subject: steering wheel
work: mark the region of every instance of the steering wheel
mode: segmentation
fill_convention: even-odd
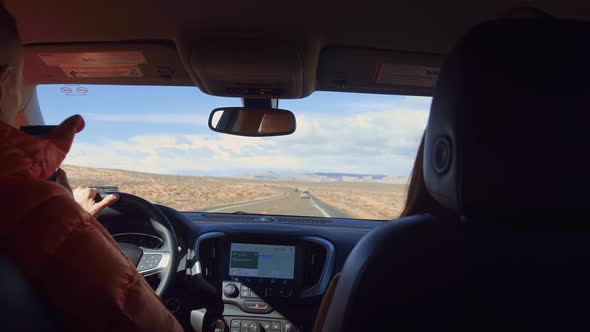
[[[147,218],[156,232],[162,240],[162,245],[157,249],[152,249],[144,248],[134,244],[124,243],[118,243],[120,247],[125,254],[136,267],[139,273],[145,276],[159,274],[160,282],[155,290],[158,296],[162,297],[171,286],[178,267],[179,257],[177,239],[173,228],[167,217],[156,207],[151,203],[142,198],[126,193],[115,193],[119,196],[119,200],[101,213],[97,218],[100,221],[110,215],[130,216]],[[117,223],[122,222],[118,219]]]

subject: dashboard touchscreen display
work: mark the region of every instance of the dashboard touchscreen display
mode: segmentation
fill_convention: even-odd
[[[295,257],[295,246],[254,244],[244,243],[231,243],[229,275],[234,276],[286,279],[294,279]]]

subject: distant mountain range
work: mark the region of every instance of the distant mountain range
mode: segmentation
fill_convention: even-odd
[[[376,174],[337,173],[325,172],[304,173],[294,174],[281,174],[271,171],[241,176],[240,178],[263,180],[284,181],[324,182],[372,182],[381,183],[402,184],[406,184],[409,178],[405,177],[398,177]]]
[[[307,175],[317,176],[337,179],[343,181],[344,179],[351,178],[355,178],[360,180],[365,179],[380,180],[386,177],[386,175],[363,174],[343,173],[330,173],[318,172],[316,173],[307,173]]]

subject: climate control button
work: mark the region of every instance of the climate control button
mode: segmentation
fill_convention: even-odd
[[[238,288],[235,284],[230,283],[225,286],[223,291],[225,296],[229,298],[236,298],[240,293],[239,289]]]
[[[249,332],[263,332],[263,329],[261,324],[257,322],[253,322],[249,327]]]

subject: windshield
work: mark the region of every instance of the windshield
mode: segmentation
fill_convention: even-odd
[[[241,106],[241,99],[210,96],[193,87],[78,85],[39,85],[37,89],[40,106],[46,124],[58,124],[70,115],[81,114],[86,122],[86,128],[78,135],[63,165],[73,186],[111,187],[181,211],[236,212],[386,220],[398,217],[405,201],[405,190],[420,140],[426,125],[431,98],[351,93],[316,92],[305,99],[279,101],[279,107],[293,111],[298,119],[295,134],[279,137],[241,137],[212,132],[207,125],[210,110],[223,106]]]

